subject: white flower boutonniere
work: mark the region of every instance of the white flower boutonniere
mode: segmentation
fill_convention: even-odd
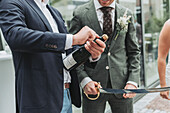
[[[131,16],[127,16],[127,10],[126,10],[122,18],[121,16],[117,21],[116,26],[116,28],[118,32],[115,38],[115,41],[119,35],[121,30],[126,31],[128,30],[128,24],[132,22],[130,20]]]

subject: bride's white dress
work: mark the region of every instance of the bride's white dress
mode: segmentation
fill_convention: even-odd
[[[167,86],[170,86],[170,49],[169,51],[168,64],[167,63],[166,70],[166,76]]]

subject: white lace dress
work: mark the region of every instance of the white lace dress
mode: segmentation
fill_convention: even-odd
[[[166,76],[167,86],[170,86],[170,49],[169,51],[168,64],[167,63],[166,70]]]

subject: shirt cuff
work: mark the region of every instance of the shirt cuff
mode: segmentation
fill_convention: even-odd
[[[93,80],[89,77],[85,77],[81,82],[80,84],[82,88],[83,89],[87,83],[91,82]]]
[[[131,84],[135,86],[137,87],[135,88],[138,88],[138,84],[137,83],[132,81],[128,81],[127,84]]]
[[[72,48],[73,39],[73,35],[72,34],[68,34],[67,33],[66,38],[65,50]]]
[[[89,57],[89,61],[92,62],[96,62],[101,58],[101,54],[97,59],[93,60],[91,56]]]

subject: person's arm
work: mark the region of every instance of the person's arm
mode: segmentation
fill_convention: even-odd
[[[133,18],[132,13],[129,14],[132,16],[130,20],[131,22],[129,24],[128,31],[126,35],[126,47],[128,64],[128,68],[129,76],[128,81],[132,81],[137,83],[138,84],[139,84],[140,68],[140,51],[137,37],[136,36],[136,32],[134,24],[134,16]]]
[[[166,59],[169,51],[170,45],[170,20],[168,21],[164,24],[164,25],[162,30],[160,34],[159,40],[158,53],[158,70],[160,79],[160,83],[161,87],[165,87],[166,85],[165,77],[166,67]]]
[[[135,89],[138,87],[134,84],[131,84],[133,83],[131,82],[135,83],[139,84],[140,70],[140,52],[139,47],[138,40],[136,36],[136,32],[134,24],[134,18],[132,13],[131,12],[128,14],[132,16],[130,20],[132,22],[130,22],[128,27],[128,31],[126,35],[126,47],[128,62],[128,71],[129,75],[127,85],[126,83],[125,89]],[[124,98],[132,98],[137,95],[135,94],[123,94]],[[130,82],[128,81],[132,81]]]
[[[26,22],[27,17],[25,17],[25,10],[23,4],[20,3],[15,1],[10,1],[2,5],[0,12],[0,25],[1,27],[5,38],[10,47],[13,51],[26,52],[30,52],[49,51],[55,51],[60,52],[64,51],[65,42],[66,38],[66,34],[52,33],[47,31],[47,32],[38,31],[38,30],[29,29]]]
[[[5,1],[3,2],[7,2],[3,4],[3,7],[1,4],[0,13],[0,25],[2,29],[4,36],[12,51],[25,52],[32,52],[30,53],[39,52],[45,52],[49,51],[54,52],[64,52],[65,50],[66,41],[67,35],[66,33],[55,33],[47,31],[45,32],[35,29],[31,29],[27,26],[30,24],[26,23],[26,19],[28,19],[28,17],[26,17],[26,10],[29,10],[24,8],[27,7],[23,5],[25,5],[18,1]],[[97,35],[96,34],[96,33],[87,27],[84,27],[82,30],[73,36],[73,41],[72,45],[84,44],[87,40],[94,40]],[[29,17],[32,18],[34,17]]]
[[[166,60],[170,47],[170,42],[169,44],[170,40],[170,20],[168,20],[164,25],[160,34],[159,40],[158,53],[158,70],[159,74],[160,82],[161,87],[165,87],[167,86],[166,83],[165,75],[166,71]],[[169,92],[161,92],[160,94],[163,98],[168,99],[170,99],[169,96]]]

